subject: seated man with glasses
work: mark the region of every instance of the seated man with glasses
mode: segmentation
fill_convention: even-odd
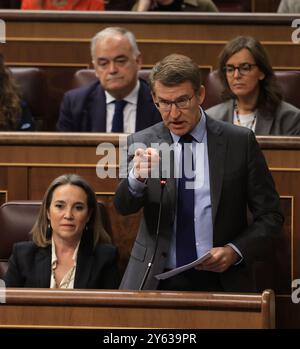
[[[98,81],[86,86],[71,90],[66,93],[61,104],[59,119],[57,125],[57,130],[65,132],[123,132],[130,133],[141,130],[154,124],[162,120],[152,100],[150,90],[147,82],[142,79],[138,79],[138,71],[141,66],[141,54],[138,48],[134,34],[124,28],[114,27],[108,27],[95,35],[91,43],[91,54],[96,76]]]
[[[201,83],[200,69],[190,58],[182,55],[173,54],[166,57],[154,66],[150,75],[150,85],[154,101],[164,121],[146,129],[128,136],[128,158],[125,166],[121,166],[122,179],[117,189],[114,202],[116,209],[123,215],[133,214],[143,208],[143,217],[120,288],[129,289],[206,291],[258,292],[273,285],[262,274],[256,279],[258,267],[265,264],[272,253],[272,240],[280,233],[283,220],[279,207],[279,197],[274,187],[274,183],[254,134],[251,130],[215,120],[206,115],[201,106],[205,97],[205,89]],[[192,262],[207,252],[211,253],[206,260],[197,266],[163,280],[159,280],[156,276],[165,271],[179,267]],[[253,217],[250,224],[247,219],[247,205]],[[256,280],[262,280],[264,284],[260,283]]]
[[[210,108],[206,112],[212,117],[216,119],[230,122],[240,126],[244,126],[250,128],[258,135],[300,135],[300,110],[291,104],[284,102],[268,57],[266,52],[260,42],[251,37],[239,36],[227,43],[219,57],[218,68],[218,74],[223,86],[222,98],[226,101]]]

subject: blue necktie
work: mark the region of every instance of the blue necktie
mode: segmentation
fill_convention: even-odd
[[[197,258],[194,223],[194,190],[193,186],[194,178],[187,178],[184,169],[194,170],[193,162],[192,143],[193,137],[189,134],[188,134],[181,137],[179,141],[182,145],[181,158],[181,164],[182,174],[180,178],[178,178],[177,199],[177,214],[176,237],[176,261],[177,267],[184,265],[193,261]],[[191,186],[191,189],[187,189],[186,186]]]
[[[122,100],[117,100],[119,101],[115,101],[115,109],[113,117],[112,125],[112,129],[111,132],[122,132],[124,131],[123,124],[123,112],[124,108],[127,103],[126,101]]]

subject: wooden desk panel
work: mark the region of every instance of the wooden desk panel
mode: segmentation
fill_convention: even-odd
[[[6,22],[7,40],[6,45],[1,45],[0,50],[5,53],[6,60],[9,64],[51,66],[71,66],[86,65],[90,63],[89,43],[95,33],[108,26],[124,26],[135,33],[144,57],[144,66],[149,67],[166,55],[174,52],[189,54],[201,66],[210,66],[215,68],[218,54],[228,40],[238,35],[252,35],[263,42],[270,54],[273,65],[280,67],[299,67],[300,46],[291,42],[291,35],[294,29],[291,25],[293,19],[298,17],[279,14],[259,14],[247,13],[241,14],[219,13],[174,13],[171,17],[167,14],[124,12],[80,13],[60,13],[48,11],[38,14],[33,14],[29,11],[0,11],[0,18]]]
[[[261,294],[236,294],[181,292],[157,292],[143,291],[135,292],[127,291],[56,290],[28,289],[6,289],[6,304],[0,304],[0,328],[128,328],[184,328],[189,329],[212,328],[224,329],[229,328],[233,329],[242,328],[274,328],[275,320],[275,302],[274,293],[268,289]]]
[[[135,33],[143,58],[142,68],[150,68],[165,56],[175,52],[190,56],[206,74],[216,68],[218,55],[227,41],[238,35],[252,35],[261,41],[270,55],[272,65],[276,69],[300,70],[299,55],[300,57],[300,45],[292,42],[291,38],[292,32],[296,29],[291,27],[292,20],[298,16],[275,14],[263,14],[245,13],[241,14],[219,13],[175,13],[170,16],[166,14],[127,12],[82,13],[77,11],[68,13],[57,13],[57,11],[43,11],[39,13],[33,13],[29,11],[6,11],[0,10],[0,18],[6,22],[6,45],[0,45],[0,52],[4,53],[6,64],[10,66],[32,66],[42,68],[47,75],[49,94],[48,102],[50,106],[44,130],[53,131],[58,118],[60,103],[64,93],[72,87],[72,76],[75,71],[91,66],[90,45],[91,38],[99,31],[108,26],[124,26]]]
[[[99,199],[106,201],[109,209],[110,218],[113,223],[113,240],[120,252],[121,268],[125,269],[137,230],[140,218],[140,213],[131,216],[123,217],[118,214],[113,205],[113,197],[118,182],[116,178],[99,179],[96,174],[96,165],[101,158],[95,151],[99,143],[108,142],[118,147],[119,143],[119,135],[109,134],[19,133],[7,133],[3,132],[0,139],[0,201],[29,199],[34,200],[41,200],[48,185],[56,177],[67,172],[75,172],[85,177],[92,185]],[[300,255],[298,247],[300,243],[300,216],[296,213],[300,211],[300,138],[286,137],[257,137],[265,155],[275,180],[277,189],[280,194],[282,208],[285,215],[284,235],[280,243],[280,248],[276,258],[277,262],[276,293],[283,295],[282,302],[288,304],[285,297],[289,297],[291,286],[291,280],[300,278]],[[292,317],[288,316],[283,312],[283,317],[278,320],[281,328],[292,326]],[[290,306],[300,318],[300,309]],[[118,171],[118,163],[110,165]],[[283,304],[280,309],[284,308]]]

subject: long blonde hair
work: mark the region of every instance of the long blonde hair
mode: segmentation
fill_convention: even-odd
[[[51,244],[51,239],[52,233],[51,228],[49,231],[49,223],[47,213],[51,204],[54,190],[59,186],[69,184],[77,186],[83,189],[87,196],[87,201],[90,218],[85,230],[83,233],[82,238],[88,238],[91,234],[93,238],[93,245],[95,246],[99,243],[111,243],[111,238],[104,229],[102,222],[96,197],[94,191],[85,179],[76,174],[65,174],[55,178],[48,188],[44,196],[38,217],[31,231],[32,237],[37,246],[41,247],[45,247]]]

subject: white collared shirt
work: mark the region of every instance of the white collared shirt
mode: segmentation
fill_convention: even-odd
[[[59,285],[57,285],[55,278],[55,270],[57,266],[57,258],[55,248],[55,244],[53,238],[52,239],[52,243],[51,248],[52,246],[51,269],[51,273],[50,288],[60,288],[73,289],[74,287],[75,276],[76,272],[77,260],[78,251],[80,243],[80,240],[78,243],[73,254],[72,259],[74,261],[74,265],[64,276]]]
[[[136,128],[136,116],[137,110],[138,94],[140,86],[140,82],[138,80],[135,87],[128,96],[122,99],[128,102],[127,103],[123,111],[124,117],[124,133],[134,133]],[[105,90],[106,102],[106,109],[107,113],[106,120],[106,132],[111,132],[112,126],[113,117],[115,109],[114,101],[117,100]]]

